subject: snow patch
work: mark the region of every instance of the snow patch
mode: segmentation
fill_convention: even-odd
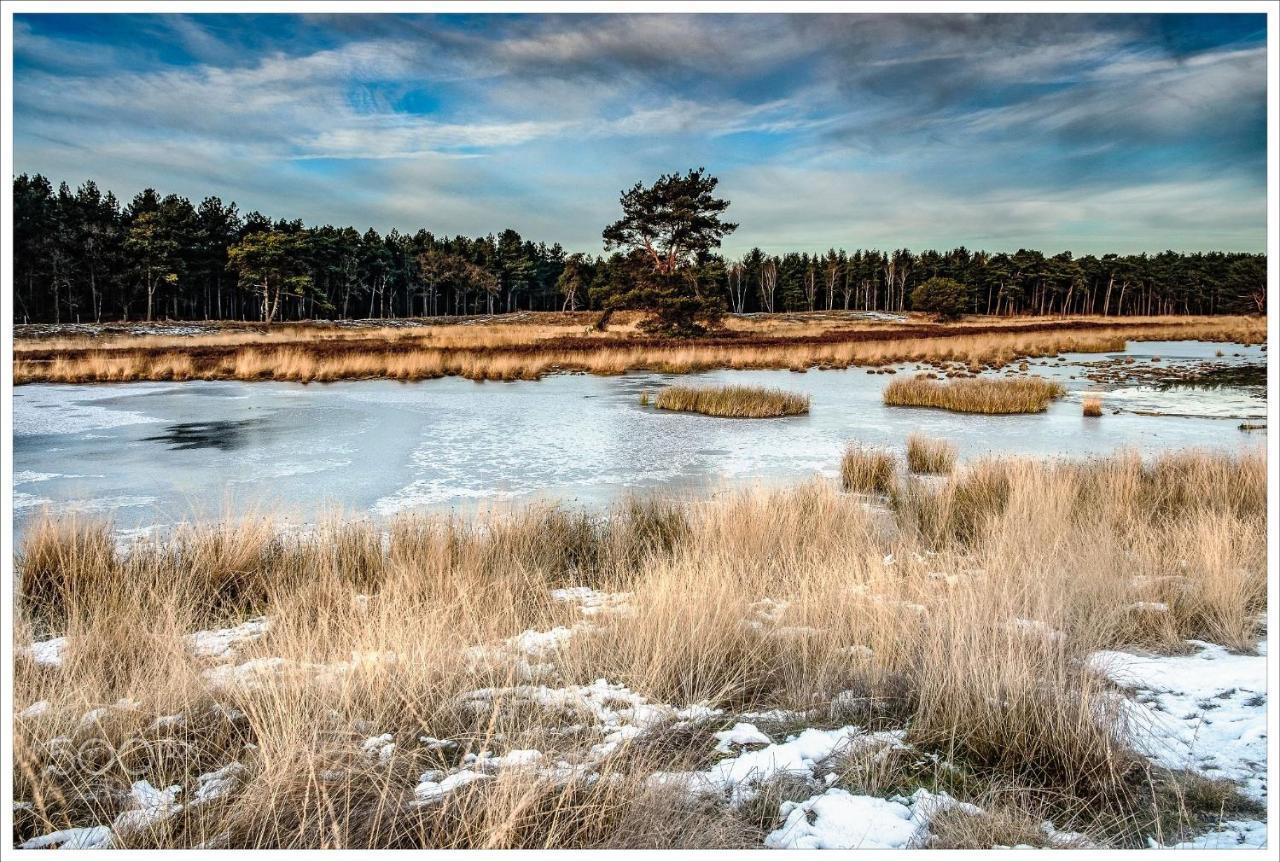
[[[62,666],[68,642],[66,637],[57,637],[51,639],[32,643],[23,649],[24,654],[28,655],[37,665],[53,667]]]
[[[959,810],[967,814],[981,815],[983,810],[969,803],[960,802],[944,793],[936,794],[922,788],[908,797],[898,796],[889,799],[853,794],[839,788],[832,789],[802,802],[784,802],[779,809],[784,824],[765,838],[766,846],[781,849],[900,849],[925,846],[930,836],[928,826],[932,819],[944,811]]]
[[[258,640],[268,632],[270,627],[269,619],[263,617],[258,617],[229,628],[199,631],[187,636],[188,647],[195,656],[229,660],[235,658],[237,646]]]
[[[1148,656],[1105,650],[1091,655],[1090,664],[1117,684],[1133,691],[1135,696],[1124,703],[1135,746],[1145,755],[1166,768],[1195,770],[1211,778],[1236,781],[1246,795],[1258,801],[1265,800],[1267,752],[1267,645],[1265,639],[1258,647],[1259,655],[1235,655],[1223,647],[1199,641],[1189,641],[1197,653],[1183,656]]]

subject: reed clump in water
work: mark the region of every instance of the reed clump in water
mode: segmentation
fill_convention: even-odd
[[[1099,395],[1086,395],[1082,401],[1082,411],[1084,416],[1094,418],[1103,416],[1102,399]]]
[[[717,417],[740,418],[772,418],[808,414],[810,407],[810,396],[775,389],[735,385],[713,386],[690,386],[676,385],[662,388],[652,400],[657,408],[670,411],[691,412]],[[642,403],[648,403],[647,392],[642,398]]]
[[[931,474],[949,474],[954,468],[956,456],[955,446],[945,440],[931,438],[918,434],[910,434],[907,443],[907,460],[910,471],[914,473]]]
[[[921,376],[911,378],[899,378],[889,384],[883,393],[884,404],[892,406],[928,407],[958,412],[992,414],[1038,413],[1046,410],[1050,402],[1064,394],[1065,388],[1059,383],[1041,378],[1001,379],[974,378],[940,382]]]
[[[30,527],[16,562],[13,782],[17,842],[65,828],[117,823],[134,782],[180,788],[183,809],[145,829],[116,833],[121,847],[406,847],[753,847],[781,823],[779,802],[824,793],[823,774],[849,792],[888,794],[929,784],[993,813],[978,834],[951,824],[949,843],[1014,844],[1045,818],[1097,841],[1138,848],[1153,833],[1167,841],[1192,822],[1190,777],[1159,771],[1131,750],[1120,697],[1087,663],[1094,650],[1131,646],[1175,650],[1189,637],[1252,650],[1266,598],[1266,464],[1262,450],[1238,455],[1187,453],[1144,461],[1136,455],[1073,464],[991,460],[961,466],[939,483],[906,479],[881,511],[825,482],[737,491],[688,505],[636,499],[603,516],[545,504],[482,517],[404,516],[386,525],[332,518],[302,532],[279,529],[270,519],[192,525],[118,549],[104,522],[47,518]],[[734,807],[715,793],[697,801],[653,777],[702,771],[722,758],[714,734],[749,720],[780,743],[802,725],[897,729],[906,748],[838,751],[817,775],[764,784],[752,804]],[[25,644],[65,636],[61,664],[38,664]],[[1213,807],[1233,812],[1239,800],[1219,793]],[[1160,614],[1134,613],[1135,603],[1162,604]],[[770,725],[767,710],[793,711]]]

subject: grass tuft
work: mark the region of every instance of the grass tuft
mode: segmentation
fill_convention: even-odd
[[[844,454],[841,465],[841,473],[842,485],[845,490],[866,493],[888,494],[893,490],[896,466],[896,457],[888,451],[849,446]]]
[[[947,441],[930,438],[917,434],[910,434],[907,443],[907,460],[909,469],[914,473],[929,474],[949,474],[954,468],[956,455],[955,447]]]
[[[1101,396],[1095,395],[1088,395],[1083,398],[1082,404],[1083,414],[1086,417],[1101,417],[1103,414]]]

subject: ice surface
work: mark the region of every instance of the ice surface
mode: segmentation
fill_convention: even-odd
[[[617,376],[559,375],[536,381],[478,383],[452,378],[410,383],[374,380],[314,385],[227,381],[88,386],[32,385],[15,389],[14,474],[31,479],[15,490],[17,536],[41,507],[111,514],[121,530],[238,512],[279,509],[305,520],[335,506],[381,517],[412,509],[476,509],[549,498],[598,507],[633,492],[699,494],[727,483],[792,481],[835,472],[848,442],[900,450],[910,430],[953,440],[963,460],[989,453],[1090,456],[1128,447],[1147,453],[1192,446],[1233,449],[1261,444],[1264,435],[1242,434],[1231,419],[1140,415],[1127,409],[1141,405],[1182,413],[1199,404],[1218,415],[1262,410],[1265,402],[1239,390],[1157,390],[1136,398],[1113,396],[1122,413],[1086,421],[1073,396],[1096,385],[1068,376],[1086,369],[1070,364],[1031,370],[1063,377],[1072,394],[1041,415],[981,416],[882,405],[883,377],[859,369],[815,371],[802,375],[770,370],[717,371],[684,376],[638,373]],[[762,422],[660,412],[639,405],[639,393],[676,381],[693,383],[726,382],[779,387],[811,396],[815,408],[809,416]],[[1217,346],[1188,342],[1154,346],[1130,345],[1135,353],[1158,348],[1166,362],[1212,357]],[[1258,349],[1222,345],[1256,363],[1266,358]]]

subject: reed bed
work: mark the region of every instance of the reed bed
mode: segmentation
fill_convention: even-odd
[[[914,473],[927,474],[944,474],[952,472],[955,465],[956,453],[954,445],[945,440],[931,438],[918,434],[910,434],[907,441],[907,462],[909,470]]]
[[[652,399],[653,406],[662,410],[697,413],[710,416],[732,418],[773,418],[808,414],[810,407],[809,396],[776,389],[734,385],[708,386],[688,386],[676,385],[664,387]],[[649,395],[642,395],[642,403],[649,403]]]
[[[1101,395],[1085,395],[1082,400],[1082,412],[1085,417],[1097,418],[1103,416],[1102,401]]]
[[[683,506],[654,500],[629,501],[604,517],[547,505],[479,518],[405,516],[385,525],[334,518],[303,532],[281,530],[269,519],[193,525],[118,549],[109,523],[50,516],[30,529],[16,559],[14,779],[16,840],[120,819],[135,781],[181,790],[182,808],[140,830],[116,829],[117,846],[257,848],[753,847],[780,821],[778,803],[823,792],[798,780],[765,786],[748,806],[686,796],[652,779],[715,762],[714,734],[750,710],[786,710],[774,725],[754,718],[779,740],[799,726],[901,728],[906,748],[881,757],[845,755],[826,763],[834,787],[885,794],[926,784],[985,807],[990,817],[939,831],[950,847],[1013,844],[1043,819],[1115,846],[1142,846],[1148,834],[1175,836],[1189,824],[1190,776],[1162,772],[1130,750],[1120,700],[1084,661],[1094,649],[1137,645],[1166,650],[1193,636],[1248,651],[1256,641],[1266,590],[1265,458],[1261,451],[1236,456],[1187,453],[1144,464],[1136,455],[1076,464],[993,460],[962,467],[940,483],[909,479],[893,493],[888,520],[826,483],[735,492]],[[600,710],[619,710],[636,697],[652,707],[654,720],[609,742]],[[259,636],[227,642],[222,653],[188,637],[197,630],[248,626]],[[61,664],[37,664],[25,643],[65,636]],[[484,777],[433,795],[446,774]],[[488,768],[506,755],[548,768]],[[1160,615],[1132,613],[1134,602],[1163,603]],[[588,710],[580,698],[603,685],[606,697]],[[1221,792],[1214,798],[1229,815],[1240,800]],[[674,708],[697,704],[696,718],[677,720]],[[1030,635],[1010,620],[1037,620]]]
[[[181,337],[157,335],[39,339],[23,338],[15,340],[14,383],[56,382],[61,383],[199,379],[278,380],[309,382],[373,378],[416,380],[455,375],[477,380],[534,379],[555,372],[618,374],[634,370],[686,373],[718,369],[837,368],[909,362],[962,363],[972,372],[1036,356],[1123,350],[1126,340],[1200,339],[1251,342],[1265,341],[1265,323],[1253,318],[1157,318],[1119,323],[1110,318],[1072,319],[1058,323],[1020,319],[926,327],[922,336],[921,324],[822,318],[812,321],[736,320],[724,338],[673,342],[644,335],[631,317],[605,333],[595,331],[578,316],[567,321],[557,315],[551,323],[497,322],[376,329],[342,329],[294,325],[281,332],[253,330]]]
[[[1059,383],[1041,378],[1005,379],[964,379],[940,382],[922,375],[912,378],[899,378],[889,384],[883,394],[884,404],[892,406],[924,407],[942,409],[955,412],[993,414],[1036,413],[1046,410],[1050,402],[1065,393],[1065,388]]]
[[[894,487],[897,460],[893,453],[884,450],[865,448],[851,445],[845,451],[841,464],[841,477],[842,487],[847,491],[880,494],[889,494]]]

